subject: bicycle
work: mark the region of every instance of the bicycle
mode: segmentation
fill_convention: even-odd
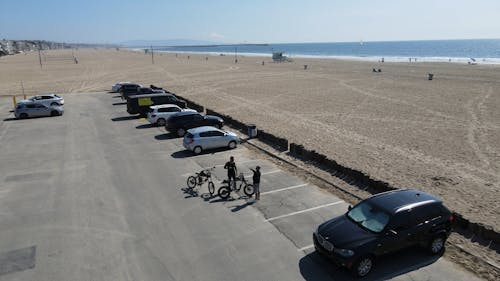
[[[218,196],[222,199],[226,200],[225,199],[229,198],[230,195],[232,191],[236,191],[237,192],[242,189],[245,194],[249,197],[253,195],[255,191],[253,185],[247,182],[243,174],[244,173],[240,173],[236,181],[240,181],[240,182],[239,186],[236,182],[225,180],[221,183],[228,185],[224,185],[220,187],[218,191]]]
[[[201,172],[197,173],[195,173],[194,177],[193,175],[188,177],[187,180],[187,185],[190,190],[193,190],[196,186],[201,187],[204,183],[208,181],[208,190],[211,196],[215,193],[215,188],[214,184],[212,180],[212,171],[216,168],[214,167],[211,168],[202,170]]]

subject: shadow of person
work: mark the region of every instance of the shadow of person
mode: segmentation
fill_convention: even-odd
[[[246,203],[239,205],[233,206],[231,210],[231,212],[237,212],[245,208],[254,204],[256,202],[254,201],[247,201]]]

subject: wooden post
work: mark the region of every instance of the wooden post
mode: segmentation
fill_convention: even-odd
[[[153,48],[151,44],[151,52],[152,64],[154,64],[154,61]]]

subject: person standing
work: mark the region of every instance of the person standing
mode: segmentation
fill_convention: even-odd
[[[237,169],[236,165],[234,161],[234,157],[232,156],[230,156],[230,160],[224,165],[224,169],[227,169],[228,181],[228,182],[231,187],[231,184],[236,185],[236,179]],[[231,181],[232,178],[232,183]]]
[[[253,183],[255,198],[255,200],[260,200],[260,178],[261,174],[260,170],[260,166],[256,166],[256,169],[250,169],[253,173]]]

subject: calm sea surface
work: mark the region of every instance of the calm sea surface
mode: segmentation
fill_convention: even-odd
[[[290,57],[300,57],[339,58],[369,60],[379,60],[383,58],[386,61],[409,61],[409,58],[417,58],[418,61],[447,61],[460,62],[475,61],[478,63],[489,63],[500,64],[500,39],[482,39],[480,40],[453,40],[374,42],[328,43],[304,43],[247,45],[243,44],[237,45],[191,46],[161,47],[157,50],[169,52],[186,52],[233,55],[270,55],[274,52],[279,51]]]

